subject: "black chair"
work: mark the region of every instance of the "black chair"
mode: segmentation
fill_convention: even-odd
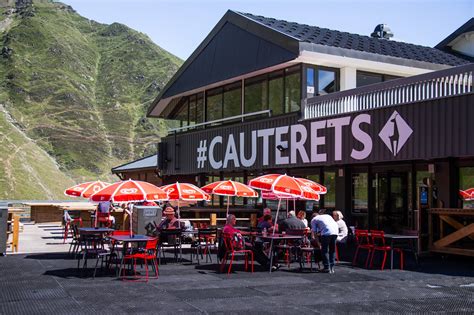
[[[191,264],[193,259],[193,255],[196,255],[197,261],[200,265],[199,256],[203,259],[203,251],[206,256],[206,263],[208,262],[208,258],[212,264],[211,249],[217,249],[216,243],[217,241],[217,228],[208,228],[204,229],[199,229],[196,240],[192,244],[192,246],[196,251],[191,253]]]
[[[181,241],[183,231],[180,229],[162,229],[159,234],[159,240],[158,253],[159,263],[161,266],[161,258],[166,259],[165,254],[165,249],[169,248],[173,248],[174,256],[177,263],[179,256],[179,260],[182,260],[182,239]]]
[[[79,233],[78,228],[76,224],[73,224],[71,229],[72,231],[72,240],[70,243],[70,245],[68,253],[74,255],[74,259],[76,259],[76,256],[80,248],[80,246],[81,242]]]
[[[80,245],[81,251],[78,260],[77,268],[79,269],[81,261],[83,262],[82,269],[83,271],[87,266],[87,262],[89,258],[96,258],[96,263],[94,269],[93,278],[95,278],[99,260],[101,260],[101,268],[103,267],[104,257],[106,260],[110,253],[107,249],[104,248],[104,240],[101,235],[93,234],[84,234],[80,236]]]

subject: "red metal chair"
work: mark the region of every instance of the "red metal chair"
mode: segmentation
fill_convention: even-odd
[[[369,258],[371,255],[374,246],[367,230],[355,230],[355,236],[357,245],[356,252],[355,252],[352,264],[354,266],[356,265],[357,261],[358,254],[360,249],[364,249],[368,251],[365,265],[366,269],[368,266]]]
[[[68,215],[67,214],[67,218],[65,221],[64,235],[63,239],[63,243],[65,243],[67,238],[68,238],[70,229],[73,226],[71,225],[75,225],[79,224],[81,228],[83,223],[83,222],[81,217],[75,218],[73,218]]]
[[[379,231],[373,230],[372,232],[371,230],[372,245],[373,243],[372,253],[370,261],[370,268],[374,267],[373,266],[373,264],[374,256],[376,251],[383,251],[384,255],[383,260],[381,266],[381,270],[383,270],[386,262],[387,254],[388,252],[392,250],[391,246],[386,245],[385,240],[384,233],[383,231]],[[403,254],[403,250],[399,248],[393,248],[393,251],[399,252],[400,256],[400,269],[403,270],[403,260],[404,256]]]
[[[245,272],[248,268],[248,259],[250,254],[251,271],[253,274],[254,270],[254,256],[252,250],[246,249],[241,249],[236,247],[237,244],[235,244],[234,235],[229,234],[224,232],[223,237],[226,250],[220,268],[222,273],[227,262],[228,257],[231,256],[228,270],[228,274],[230,274],[235,255],[243,254],[245,259]]]
[[[132,260],[133,264],[134,278],[132,279],[127,279],[125,275],[125,268],[122,268],[123,271],[122,278],[125,281],[140,281],[140,279],[145,279],[145,282],[148,282],[149,276],[148,261],[152,261],[152,267],[155,271],[155,275],[151,278],[157,279],[159,275],[157,256],[158,239],[156,238],[147,241],[145,247],[141,250],[135,253],[127,254],[124,257],[124,266],[127,259],[128,260]],[[141,276],[137,274],[136,269],[136,263],[138,259],[144,260],[145,270],[145,276]]]
[[[98,212],[98,215],[97,222],[99,226],[102,224],[106,227],[111,227],[113,222],[114,221],[110,220],[110,214],[109,212],[105,213]]]

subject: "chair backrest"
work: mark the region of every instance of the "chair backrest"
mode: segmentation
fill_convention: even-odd
[[[376,246],[385,246],[385,241],[384,232],[379,230],[371,230],[371,234],[372,244],[374,244]]]
[[[355,231],[355,235],[356,241],[358,245],[371,245],[372,243],[369,234],[368,230],[360,230],[356,229]]]
[[[200,239],[206,237],[206,238],[213,237],[217,237],[217,228],[201,228],[203,229],[198,229],[198,238]]]
[[[158,238],[154,238],[150,240],[147,240],[145,247],[146,250],[156,250],[158,242]]]
[[[286,232],[287,235],[298,236],[304,236],[306,231],[306,229],[288,229]]]

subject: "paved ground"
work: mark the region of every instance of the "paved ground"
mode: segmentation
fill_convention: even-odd
[[[192,265],[188,263],[182,264],[165,264],[160,267],[160,278],[146,283],[123,282],[115,279],[112,275],[103,273],[95,279],[90,278],[92,269],[83,277],[76,271],[76,261],[66,254],[44,254],[14,255],[0,258],[0,314],[51,313],[57,314],[76,313],[230,313],[234,314],[265,313],[289,314],[304,313],[416,313],[424,312],[474,313],[474,265],[472,260],[425,260],[417,271],[366,270],[342,264],[338,266],[335,274],[300,272],[296,269],[290,271],[282,269],[271,274],[258,268],[253,274],[244,272],[242,263],[236,266],[236,272],[230,275],[216,273],[216,264]]]
[[[24,223],[23,230],[19,235],[19,254],[30,253],[38,253],[55,252],[68,251],[69,247],[69,244],[63,244],[63,237],[64,229],[60,223],[48,223],[40,224]]]

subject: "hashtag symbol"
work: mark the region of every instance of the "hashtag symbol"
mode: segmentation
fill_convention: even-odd
[[[207,154],[207,140],[200,140],[199,146],[197,149],[198,156],[197,157],[197,168],[204,168],[204,164],[207,159],[206,152]]]

